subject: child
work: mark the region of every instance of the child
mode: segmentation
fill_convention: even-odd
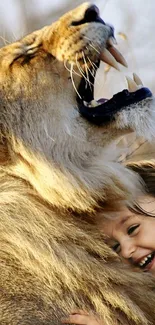
[[[103,220],[101,219],[99,223],[99,229],[104,232],[107,237],[107,244],[121,256],[125,261],[133,266],[140,268],[143,272],[150,272],[155,275],[155,205],[155,198],[152,194],[154,195],[155,183],[155,169],[153,165],[151,173],[150,172],[151,177],[148,177],[151,168],[142,175],[145,180],[148,191],[151,195],[145,195],[141,198],[138,201],[133,209],[127,208],[124,204],[119,212],[115,212],[115,218],[106,218]],[[78,310],[71,313],[66,319],[62,320],[62,323],[76,324],[83,325],[107,325],[96,316],[83,310]]]

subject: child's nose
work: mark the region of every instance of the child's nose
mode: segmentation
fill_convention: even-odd
[[[131,238],[130,240],[127,241],[127,239],[125,243],[122,243],[121,248],[121,254],[123,258],[128,259],[132,257],[132,255],[135,251],[135,247],[132,241],[131,242]]]

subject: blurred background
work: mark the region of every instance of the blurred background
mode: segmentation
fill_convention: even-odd
[[[125,57],[128,63],[128,69],[121,67],[121,73],[102,64],[98,74],[98,78],[96,86],[96,97],[110,97],[115,93],[121,90],[126,86],[125,74],[131,77],[133,72],[135,72],[140,76],[146,86],[150,87],[153,92],[155,92],[155,0],[95,0],[93,1],[100,9],[102,18],[107,22],[111,24],[115,27],[115,34],[119,49]],[[24,35],[51,23],[59,18],[65,12],[81,4],[84,1],[78,0],[59,0],[55,1],[49,0],[0,0],[0,46],[3,46],[24,36]]]

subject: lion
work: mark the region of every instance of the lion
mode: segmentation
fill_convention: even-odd
[[[82,308],[98,313],[106,325],[140,325],[155,324],[155,301],[154,282],[150,276],[134,272],[127,266],[122,264],[118,256],[105,244],[104,235],[97,230],[96,219],[98,213],[105,215],[109,210],[116,209],[122,200],[132,204],[137,194],[143,190],[141,180],[135,172],[119,163],[118,158],[119,154],[116,143],[121,136],[133,131],[149,140],[155,137],[155,124],[154,99],[149,89],[139,86],[136,77],[132,84],[135,88],[131,91],[127,89],[117,94],[111,99],[94,100],[94,91],[95,75],[101,60],[117,68],[120,63],[126,65],[125,60],[113,45],[114,29],[103,21],[96,6],[86,3],[67,13],[51,25],[43,28],[0,50],[0,105],[1,109],[0,120],[0,325],[35,324],[40,325],[61,324],[61,318],[74,308]]]

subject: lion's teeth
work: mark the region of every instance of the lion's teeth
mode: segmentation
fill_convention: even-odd
[[[119,71],[119,67],[117,62],[116,60],[110,52],[106,49],[104,49],[104,50],[101,54],[100,59],[104,62],[108,64],[113,67]]]
[[[84,105],[87,106],[88,106],[88,103],[85,101],[83,101]]]
[[[133,92],[139,89],[138,85],[134,82],[136,81],[133,81],[130,77],[126,76],[126,78],[128,86],[128,90],[131,92]]]
[[[123,66],[128,67],[128,65],[125,59],[122,54],[118,51],[119,50],[114,47],[115,46],[110,46],[108,50],[109,50],[109,51],[116,60],[118,62],[123,65]]]
[[[83,101],[84,105],[88,107],[95,107],[99,105],[97,101],[95,100],[90,101],[89,103],[85,101]]]
[[[93,100],[89,103],[89,107],[94,107],[98,106],[98,102],[96,100]]]
[[[143,86],[143,84],[141,80],[137,74],[135,73],[133,73],[133,79],[137,85]]]

